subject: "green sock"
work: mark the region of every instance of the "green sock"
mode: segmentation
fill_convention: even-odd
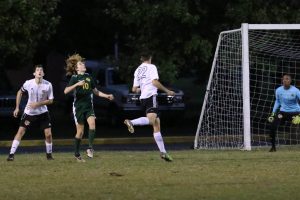
[[[75,137],[75,156],[79,156],[80,155],[79,150],[80,152],[80,147],[81,139],[79,139]]]
[[[89,148],[92,148],[93,147],[93,143],[95,136],[95,130],[94,129],[90,129],[89,132],[88,138],[89,144]]]

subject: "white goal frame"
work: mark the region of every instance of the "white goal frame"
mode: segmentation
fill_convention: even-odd
[[[250,78],[249,69],[249,49],[248,36],[249,38],[248,31],[251,30],[300,30],[300,24],[253,24],[243,23],[240,29],[237,29],[228,31],[224,31],[220,33],[218,40],[217,46],[215,52],[210,75],[206,90],[206,92],[203,103],[198,125],[195,137],[194,144],[194,149],[197,149],[199,141],[199,134],[207,102],[213,76],[216,62],[218,57],[218,53],[221,40],[223,34],[234,32],[241,32],[242,46],[242,87],[243,93],[242,91],[243,107],[243,137],[244,139],[243,150],[251,151],[251,139],[250,106],[250,81],[249,76]]]

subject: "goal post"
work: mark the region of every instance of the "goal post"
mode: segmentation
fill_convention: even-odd
[[[274,93],[276,88],[281,84],[280,80],[282,73],[290,73],[296,87],[299,80],[300,64],[300,24],[251,24],[243,23],[240,29],[221,32],[219,36],[215,52],[210,75],[199,120],[194,142],[194,149],[238,149],[251,150],[252,145],[259,146],[265,146],[269,144],[268,137],[268,125],[266,118],[271,111],[274,104]],[[278,131],[279,132],[277,142],[281,144],[296,144],[300,143],[297,133],[299,127],[281,126]]]
[[[243,124],[244,130],[243,128],[244,142],[244,150],[251,150],[250,129],[250,90],[249,69],[249,47],[248,28],[249,28],[248,24],[244,23],[243,22],[241,30],[242,28],[242,35],[242,81],[243,101]]]

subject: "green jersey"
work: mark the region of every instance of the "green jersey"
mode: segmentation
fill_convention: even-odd
[[[74,104],[75,108],[79,109],[83,109],[92,108],[93,102],[93,90],[95,87],[95,83],[92,77],[87,73],[83,74],[73,75],[70,80],[68,86],[71,86],[75,84],[80,81],[84,80],[86,82],[81,86],[79,86],[75,88],[74,93]]]

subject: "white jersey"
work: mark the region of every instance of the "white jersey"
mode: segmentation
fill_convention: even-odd
[[[28,95],[28,101],[24,111],[27,115],[38,115],[47,112],[48,110],[46,105],[41,106],[35,109],[32,109],[27,106],[29,103],[33,102],[37,102],[44,101],[50,99],[54,99],[53,94],[52,84],[48,81],[44,80],[39,84],[36,83],[34,78],[26,81],[21,88],[22,93],[23,92],[27,91]]]
[[[140,99],[145,99],[152,96],[157,94],[157,88],[152,84],[152,80],[159,79],[159,78],[156,66],[152,64],[144,63],[143,63],[135,70],[134,77],[134,81],[133,86],[138,87],[140,87],[141,91],[141,94]]]

